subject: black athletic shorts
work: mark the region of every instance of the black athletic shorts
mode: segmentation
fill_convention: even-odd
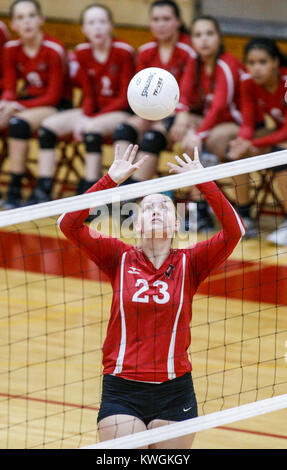
[[[151,420],[160,419],[170,421],[180,421],[196,417],[198,416],[197,403],[193,385],[191,373],[187,373],[179,377],[159,384],[127,380],[116,376],[108,375],[103,376],[102,399],[100,409],[98,415],[98,422],[104,418],[115,415],[122,414],[130,415],[138,418],[144,422],[146,427]]]

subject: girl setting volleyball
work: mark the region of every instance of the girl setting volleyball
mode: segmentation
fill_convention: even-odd
[[[166,194],[150,194],[142,199],[136,225],[142,241],[139,246],[129,245],[115,238],[95,232],[84,223],[89,213],[89,209],[63,214],[58,221],[59,227],[68,239],[99,266],[108,277],[113,287],[113,297],[107,333],[103,348],[103,362],[104,372],[102,401],[98,417],[99,438],[103,441],[197,416],[197,405],[191,375],[191,365],[187,352],[190,342],[190,324],[192,312],[192,299],[199,285],[213,269],[225,261],[232,252],[244,233],[244,227],[239,216],[214,183],[198,184],[198,189],[208,201],[223,228],[210,239],[185,249],[172,249],[172,241],[179,225],[172,200]],[[147,163],[148,155],[136,162],[137,146],[130,145],[123,155],[116,146],[114,161],[107,174],[89,189],[88,193],[115,187],[123,182]],[[187,154],[182,158],[176,157],[176,163],[169,163],[170,173],[179,173],[203,168],[196,153],[193,161]],[[152,445],[152,448],[190,448],[194,436],[190,435]]]

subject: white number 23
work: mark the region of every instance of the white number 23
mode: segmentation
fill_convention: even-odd
[[[137,279],[136,283],[136,287],[141,287],[135,293],[132,298],[132,301],[135,302],[148,303],[149,301],[149,295],[143,293],[148,292],[149,288],[148,282],[144,279]],[[152,296],[154,301],[159,304],[163,304],[168,302],[170,298],[170,295],[168,291],[168,285],[166,282],[160,281],[158,280],[153,283],[153,286],[159,286],[159,295],[154,295]]]

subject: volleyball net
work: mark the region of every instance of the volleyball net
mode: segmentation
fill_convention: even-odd
[[[1,415],[0,438],[1,448],[136,448],[187,434],[224,425],[287,407],[287,325],[286,321],[287,281],[287,247],[268,243],[266,236],[280,226],[283,217],[282,204],[272,169],[287,163],[287,151],[280,151],[239,161],[221,164],[191,172],[163,177],[153,180],[63,199],[0,213],[0,274],[1,278],[0,313],[0,349],[1,353],[0,410]],[[108,324],[112,297],[112,288],[104,274],[63,236],[57,225],[58,217],[63,213],[92,208],[94,214],[99,208],[100,214],[91,224],[95,229],[122,239],[131,244],[139,242],[132,229],[133,218],[123,227],[121,212],[126,204],[151,193],[173,191],[181,212],[188,215],[188,205],[185,201],[187,188],[203,182],[216,181],[236,209],[237,191],[233,176],[248,174],[254,216],[259,230],[256,238],[242,240],[224,265],[213,271],[200,287],[193,300],[190,347],[188,351],[193,369],[193,380],[199,408],[199,417],[100,443],[97,430],[97,416],[101,399],[102,375],[102,348]],[[174,241],[174,247],[185,247],[213,235],[195,232],[182,226]]]

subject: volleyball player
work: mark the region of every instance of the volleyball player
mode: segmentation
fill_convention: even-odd
[[[12,5],[10,10],[11,18],[11,27],[19,35],[18,39],[6,42],[3,52],[3,92],[0,107],[3,127],[9,126],[9,136],[8,140],[11,176],[9,188],[7,194],[6,208],[10,209],[21,205],[21,190],[22,182],[25,172],[25,164],[29,143],[29,138],[39,127],[44,118],[56,112],[58,107],[70,106],[70,101],[65,99],[65,84],[67,77],[67,60],[65,48],[55,39],[43,33],[42,28],[44,21],[40,5],[36,0],[16,0]]]
[[[165,194],[151,194],[143,198],[140,207],[136,226],[141,238],[140,246],[129,245],[117,239],[94,231],[83,223],[89,214],[89,209],[63,214],[58,221],[58,225],[67,238],[97,264],[109,278],[113,288],[113,297],[107,334],[103,347],[103,361],[104,371],[102,400],[98,418],[99,437],[101,441],[114,438],[197,416],[197,404],[192,382],[191,367],[187,352],[190,342],[191,305],[199,284],[209,275],[210,271],[224,262],[232,252],[244,233],[244,227],[240,218],[215,184],[211,182],[197,186],[213,209],[222,227],[221,231],[208,240],[186,249],[172,249],[172,241],[179,224],[172,200]],[[123,182],[146,164],[148,155],[135,163],[137,147],[130,145],[123,156],[116,145],[114,161],[106,175],[87,191],[88,193],[115,187]],[[197,153],[193,160],[185,154],[184,160],[175,156],[177,164],[169,163],[171,173],[179,173],[202,168]],[[194,437],[191,435],[153,445],[153,448],[190,448]]]
[[[137,71],[141,70],[148,67],[159,67],[168,71],[174,75],[178,82],[180,82],[183,72],[190,58],[196,55],[190,44],[190,36],[183,24],[179,7],[173,0],[155,0],[150,7],[150,29],[153,35],[154,40],[143,45],[138,49],[137,62]],[[144,154],[148,154],[150,158],[144,167],[135,172],[132,179],[127,182],[128,183],[149,179],[153,177],[156,172],[159,154],[168,147],[169,134],[173,123],[173,117],[160,121],[148,121],[134,115],[119,125],[115,132],[114,137],[115,142],[121,145],[122,152],[131,143],[135,144],[139,142],[139,149],[138,158],[140,159]]]
[[[100,178],[102,174],[102,149],[103,137],[112,136],[116,126],[130,115],[127,99],[127,87],[134,73],[134,49],[127,43],[114,37],[112,33],[113,25],[111,11],[105,6],[95,3],[84,10],[81,16],[82,29],[89,42],[78,45],[75,50],[75,57],[79,64],[83,94],[83,101],[81,107],[53,115],[44,120],[40,129],[39,176],[38,182],[35,189],[29,199],[29,203],[44,202],[51,199],[52,184],[55,167],[55,148],[58,136],[72,136],[85,144],[85,174],[77,189],[78,194],[82,193]]]
[[[235,160],[244,157],[267,153],[287,148],[287,109],[286,92],[287,70],[287,58],[282,54],[275,41],[267,38],[254,38],[246,44],[244,54],[248,73],[241,82],[241,94],[242,124],[239,133],[239,137],[230,142],[230,158]],[[279,245],[287,245],[287,164],[273,168],[273,176],[278,185],[285,214],[284,220],[277,230],[268,235],[268,240]],[[251,215],[251,207],[249,195],[249,178],[247,174],[235,177],[237,195],[239,204],[238,209],[245,222],[248,236],[253,237],[259,233]],[[269,126],[267,120],[265,116],[269,116]]]
[[[202,16],[193,20],[191,33],[192,45],[197,54],[197,59],[189,62],[182,79],[180,86],[180,98],[175,121],[171,134],[172,140],[181,142],[183,152],[192,153],[195,146],[207,152],[213,154],[221,161],[225,158],[228,143],[237,136],[241,119],[239,98],[240,78],[244,70],[244,65],[229,53],[225,52],[219,25],[216,19],[210,16]],[[191,196],[197,203],[197,231],[213,230],[214,226],[213,220],[209,213],[206,202],[200,199],[200,194],[194,190]]]
[[[3,83],[3,49],[4,45],[10,38],[10,34],[5,24],[1,20],[0,22],[0,96],[2,95]],[[2,119],[1,110],[0,111],[0,134],[1,136],[2,122],[1,124]],[[2,205],[2,195],[0,192],[0,202]],[[5,117],[3,120],[3,125],[5,122]]]

